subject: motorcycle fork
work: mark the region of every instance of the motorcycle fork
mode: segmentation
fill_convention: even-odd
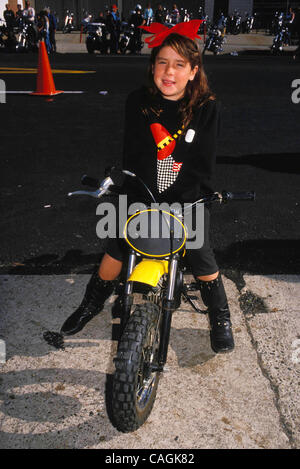
[[[136,262],[136,255],[135,251],[131,250],[129,254],[126,280],[123,297],[122,304],[122,311],[120,329],[120,338],[129,319],[133,301],[133,282],[128,280],[135,266]]]
[[[163,371],[163,368],[167,360],[167,355],[169,343],[171,325],[172,315],[176,308],[175,301],[175,294],[174,296],[177,275],[179,258],[179,254],[176,254],[171,257],[169,268],[168,282],[165,296],[162,302],[162,317],[160,333],[160,341],[158,355],[158,371]]]

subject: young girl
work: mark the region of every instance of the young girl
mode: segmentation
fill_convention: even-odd
[[[214,96],[210,90],[202,64],[201,54],[195,41],[184,34],[185,30],[180,27],[179,35],[173,27],[171,33],[163,34],[162,42],[151,49],[148,86],[131,93],[127,99],[125,117],[125,133],[123,167],[139,176],[148,186],[158,202],[179,203],[193,202],[205,194],[214,192],[212,182],[214,176],[216,143],[219,123],[218,107]],[[222,281],[209,240],[209,210],[205,207],[204,244],[200,249],[187,250],[186,259],[196,279],[204,303],[208,309],[211,330],[210,334],[212,349],[216,352],[228,351],[234,348],[229,308]],[[121,240],[110,239],[98,271],[92,277],[88,285],[83,301],[79,307],[66,321],[62,326],[61,333],[68,335],[74,334],[83,328],[85,324],[101,310],[105,301],[113,291],[115,279],[119,276],[126,251],[125,242]],[[160,42],[156,36],[154,43]]]

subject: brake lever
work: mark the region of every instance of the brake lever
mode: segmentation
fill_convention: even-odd
[[[95,198],[99,198],[103,196],[104,194],[108,195],[112,192],[108,190],[110,186],[114,185],[112,180],[110,177],[106,177],[108,178],[105,178],[100,187],[95,191],[81,191],[83,190],[68,193],[68,196],[79,195],[87,195]]]
[[[82,191],[82,190],[68,193],[68,196],[79,195],[87,195],[95,198],[99,198],[103,196],[104,195],[108,195],[112,193],[108,190],[103,190],[98,189],[97,191]]]

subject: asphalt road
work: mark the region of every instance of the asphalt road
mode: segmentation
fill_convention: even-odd
[[[120,160],[122,149],[124,103],[128,93],[140,85],[146,78],[147,57],[106,57],[84,54],[58,54],[51,58],[52,70],[78,70],[95,72],[85,74],[53,73],[57,90],[85,92],[81,94],[62,94],[52,100],[20,94],[7,94],[6,104],[1,104],[1,159],[0,164],[2,203],[0,260],[2,273],[51,273],[86,272],[96,262],[104,247],[96,236],[95,227],[98,220],[95,213],[97,203],[91,199],[68,199],[66,193],[80,187],[80,176],[87,173],[101,178],[105,166]],[[205,66],[211,85],[222,105],[222,128],[218,148],[216,190],[255,190],[257,195],[256,203],[238,203],[214,209],[212,232],[212,238],[220,268],[240,270],[252,273],[299,273],[298,221],[299,179],[297,171],[300,145],[299,138],[299,122],[300,104],[291,103],[292,81],[300,76],[299,65],[294,63],[290,56],[272,57],[264,50],[251,54],[243,53],[236,57],[228,55],[205,57]],[[5,80],[7,91],[35,90],[36,75],[32,73],[6,73],[4,68],[37,68],[37,54],[15,55],[1,54],[0,79]],[[107,95],[98,94],[103,90],[108,91]]]

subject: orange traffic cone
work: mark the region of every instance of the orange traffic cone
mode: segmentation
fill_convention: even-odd
[[[37,79],[37,87],[35,92],[31,93],[32,95],[45,96],[51,96],[63,93],[63,91],[58,91],[56,90],[50,65],[45,43],[44,41],[40,41],[39,46],[38,70]]]

